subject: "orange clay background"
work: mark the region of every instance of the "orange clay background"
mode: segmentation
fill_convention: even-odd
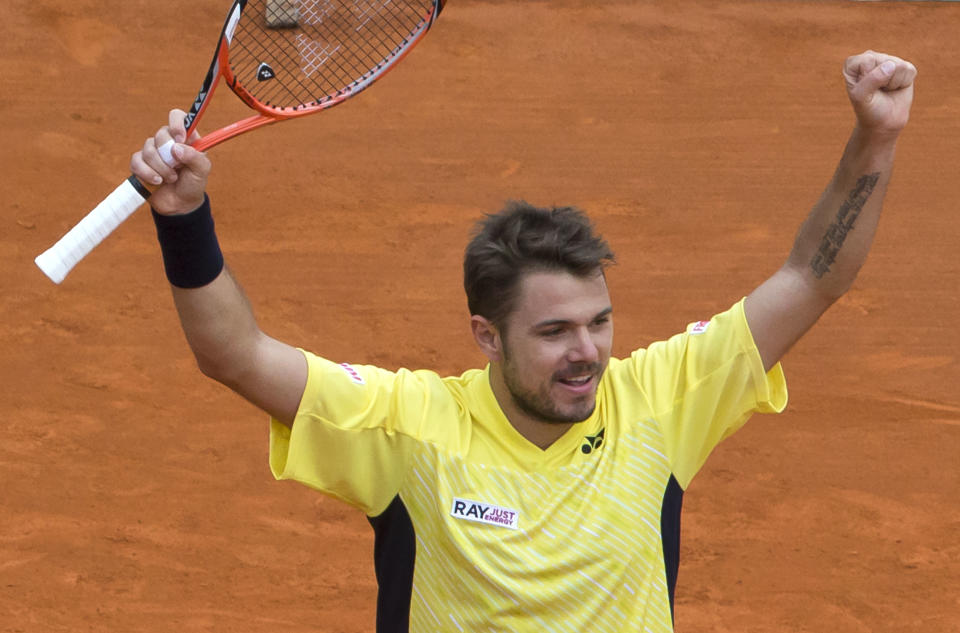
[[[392,74],[344,107],[237,138],[211,151],[215,166],[209,186],[222,244],[267,333],[338,360],[459,372],[483,362],[470,337],[460,282],[461,253],[472,221],[515,196],[541,205],[574,204],[589,210],[620,256],[609,278],[616,311],[616,354],[647,345],[730,306],[782,264],[796,229],[831,175],[853,122],[839,71],[846,55],[872,48],[905,56],[920,68],[912,120],[902,137],[881,229],[856,285],[785,358],[791,404],[782,416],[758,416],[718,449],[686,494],[676,622],[678,632],[948,633],[960,630],[960,372],[958,361],[960,61],[955,48],[960,6],[948,3],[533,1],[451,0],[433,32]],[[148,214],[140,210],[57,287],[31,261],[126,177],[129,156],[175,107],[187,107],[199,87],[228,3],[224,0],[4,0],[0,7],[0,125],[2,129],[0,327],[0,632],[360,632],[374,629],[372,533],[361,513],[294,483],[274,483],[267,466],[267,420],[263,414],[199,373],[177,324]],[[225,88],[205,115],[204,130],[214,129],[244,113]]]

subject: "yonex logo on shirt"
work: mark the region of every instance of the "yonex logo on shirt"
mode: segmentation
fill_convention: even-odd
[[[363,377],[348,363],[341,363],[339,366],[345,371],[353,382],[360,385],[364,385],[365,381]]]
[[[706,332],[710,322],[701,320],[696,323],[691,327],[690,332],[692,334],[701,334]]]
[[[602,445],[604,436],[605,429],[601,429],[597,434],[590,436],[585,436],[585,441],[580,450],[585,454],[590,454],[593,450],[598,448]]]
[[[514,510],[498,506],[458,498],[454,498],[452,504],[451,515],[457,518],[514,529],[518,529],[518,513]]]

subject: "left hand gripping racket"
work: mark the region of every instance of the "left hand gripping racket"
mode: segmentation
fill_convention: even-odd
[[[257,113],[203,136],[191,144],[201,152],[224,141],[264,125],[312,114],[341,103],[364,90],[397,64],[428,31],[447,0],[234,0],[227,16],[211,65],[185,120],[188,138],[199,122],[221,78],[242,101]],[[58,285],[77,264],[150,197],[150,190],[132,175],[51,247],[35,258],[36,265]],[[168,146],[159,148],[166,162],[172,163]]]

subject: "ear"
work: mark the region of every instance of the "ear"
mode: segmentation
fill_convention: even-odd
[[[478,346],[490,362],[499,362],[502,358],[502,343],[499,331],[493,323],[484,317],[479,315],[471,315],[471,329],[476,342]]]

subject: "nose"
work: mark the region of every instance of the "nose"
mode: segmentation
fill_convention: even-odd
[[[578,328],[575,335],[572,339],[571,344],[567,356],[569,362],[584,363],[594,363],[598,361],[600,356],[599,349],[590,332],[587,328]]]

